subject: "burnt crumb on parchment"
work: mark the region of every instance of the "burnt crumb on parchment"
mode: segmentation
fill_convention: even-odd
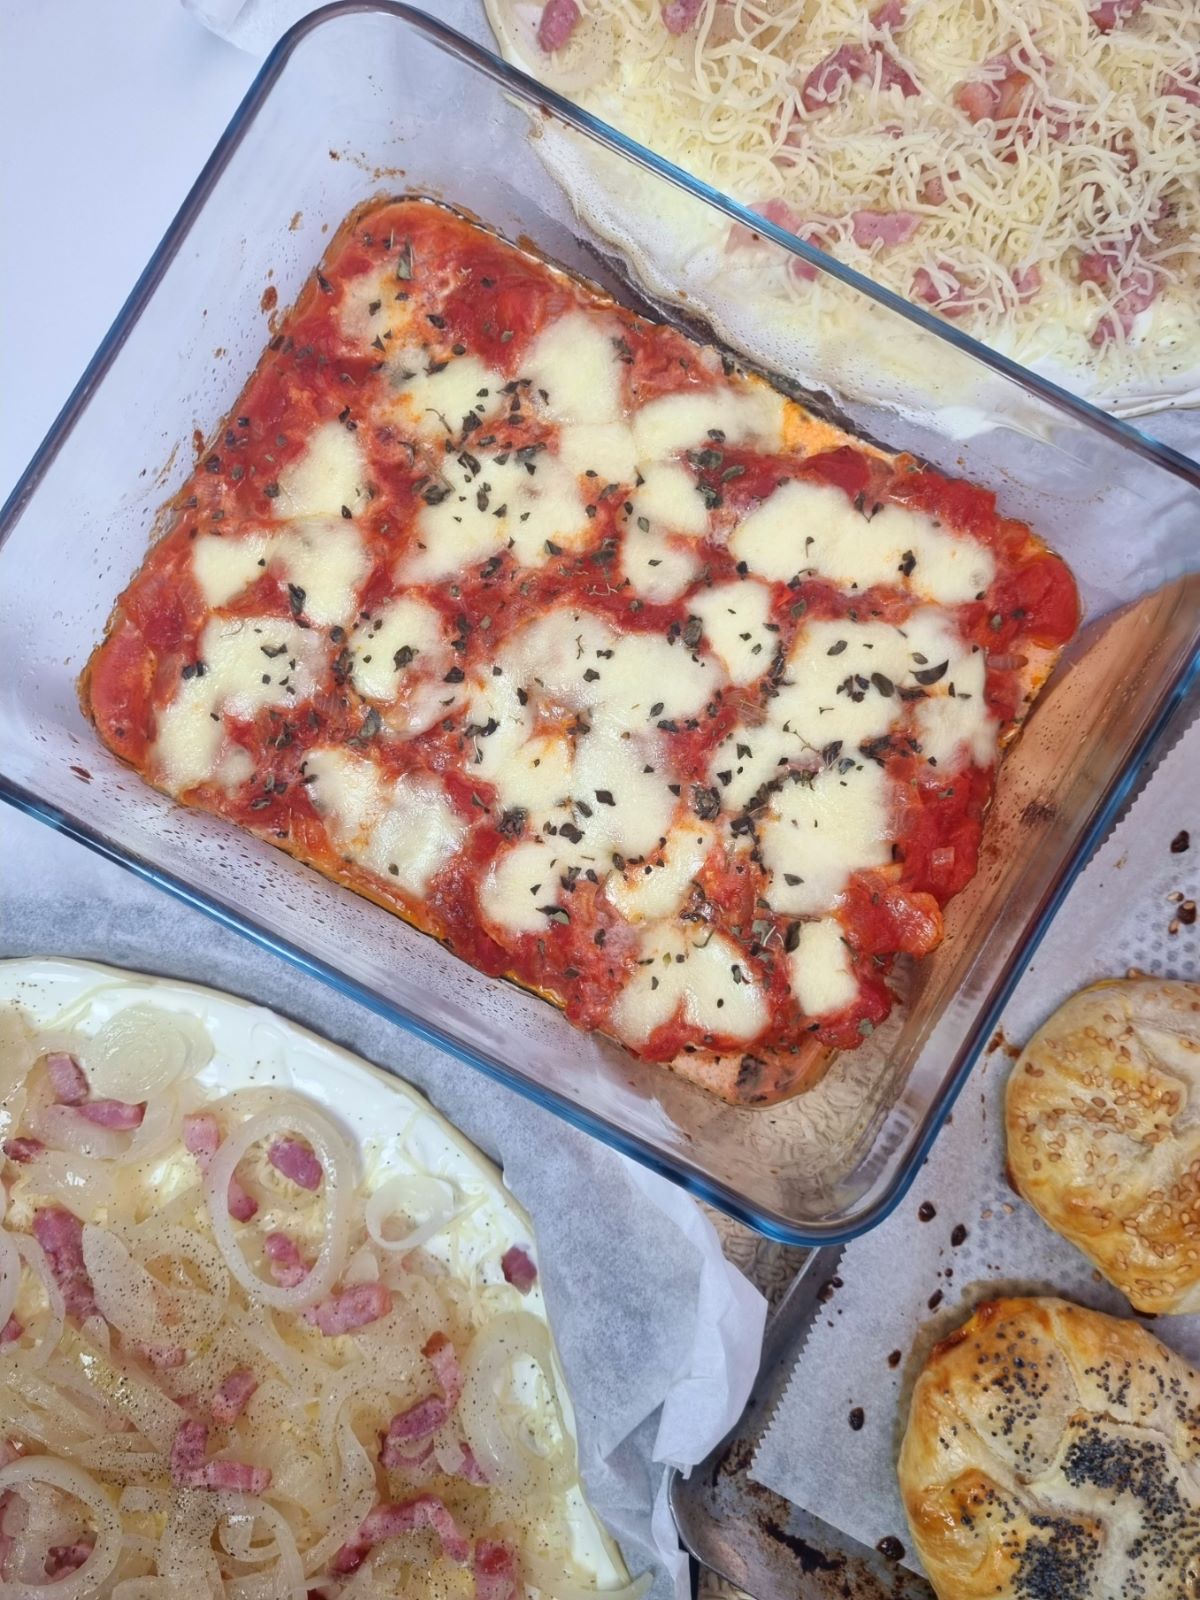
[[[937,1213],[935,1205],[930,1201],[924,1201],[918,1208],[917,1214],[918,1218],[921,1222],[927,1222],[931,1221],[936,1217]]]
[[[865,1412],[863,1407],[859,1406],[854,1406],[850,1411],[848,1417],[848,1422],[852,1431],[861,1431],[865,1422]]]
[[[1170,852],[1174,854],[1182,854],[1190,848],[1190,835],[1187,829],[1182,829],[1172,839],[1170,845]]]
[[[891,1535],[885,1535],[876,1543],[876,1548],[888,1561],[900,1561],[906,1553],[904,1544],[897,1538]]]

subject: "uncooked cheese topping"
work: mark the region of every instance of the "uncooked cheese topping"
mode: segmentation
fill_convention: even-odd
[[[1200,354],[1194,309],[1200,278],[1200,45],[1194,0],[885,0],[770,0],[736,5],[720,0],[584,0],[580,24],[551,48],[522,33],[523,0],[487,0],[487,9],[506,55],[589,110],[799,237],[1026,361],[1057,360],[1091,388],[1109,392],[1136,377],[1147,390],[1193,385]],[[846,329],[836,286],[803,268],[786,275],[776,253],[756,249],[748,229],[732,229],[723,270],[736,274],[739,300],[763,299],[766,314],[814,330],[835,320]],[[663,260],[697,253],[692,214],[669,215],[658,190],[650,248]],[[618,196],[636,218],[638,195]]]
[[[167,791],[238,821],[397,910],[483,968],[550,994],[573,1017],[742,1100],[767,1099],[809,1078],[824,1047],[856,1045],[887,1012],[892,958],[938,942],[941,904],[971,875],[998,747],[1076,620],[1071,578],[1023,525],[998,518],[990,496],[853,444],[765,385],[429,203],[401,201],[354,220],[279,335],[122,605],[90,671],[91,708],[107,742]]]

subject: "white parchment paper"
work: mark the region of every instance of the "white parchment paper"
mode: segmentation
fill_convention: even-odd
[[[543,1288],[577,1417],[583,1475],[592,1503],[621,1545],[631,1572],[654,1569],[653,1600],[685,1600],[687,1568],[665,1500],[665,1466],[689,1467],[704,1457],[738,1418],[757,1369],[766,1310],[762,1297],[723,1256],[712,1225],[687,1195],[518,1096],[136,878],[9,808],[0,806],[0,954],[77,956],[209,984],[266,1004],[413,1083],[504,1171],[505,1181],[535,1221]]]
[[[1087,982],[1136,969],[1155,976],[1200,979],[1200,926],[1179,924],[1177,896],[1194,899],[1200,894],[1200,723],[1196,723],[1167,756],[1112,837],[1077,882],[1007,1008],[1000,1032],[967,1085],[925,1166],[898,1210],[874,1232],[846,1247],[837,1279],[751,1467],[753,1478],[870,1547],[889,1534],[909,1543],[894,1468],[912,1384],[930,1346],[964,1320],[975,1303],[1003,1291],[1055,1293],[1116,1315],[1132,1315],[1125,1298],[1102,1282],[1083,1256],[1051,1230],[1010,1190],[1004,1178],[1003,1091],[1014,1052],[1062,1001]],[[1154,1333],[1200,1365],[1200,1316],[1155,1319]],[[1169,846],[1182,829],[1190,832],[1190,849],[1174,854]],[[862,1430],[851,1429],[850,1414],[862,1410]]]

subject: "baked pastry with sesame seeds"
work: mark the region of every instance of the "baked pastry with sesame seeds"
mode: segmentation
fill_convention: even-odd
[[[1200,1592],[1200,1375],[1142,1327],[1053,1298],[998,1299],[982,1305],[964,1325],[934,1349],[917,1381],[899,1461],[899,1483],[916,1549],[940,1600],[1189,1600]]]
[[[1200,1312],[1200,984],[1165,980],[1111,980],[1084,989],[1067,1001],[1031,1039],[1013,1066],[1005,1097],[1009,1181],[1052,1228],[1076,1245],[1139,1311],[1163,1314]]]

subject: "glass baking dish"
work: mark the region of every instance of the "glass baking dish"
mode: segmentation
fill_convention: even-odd
[[[1079,403],[703,187],[422,14],[397,3],[332,5],[295,26],[271,55],[65,409],[0,516],[0,726],[3,749],[0,795],[526,1094],[768,1234],[796,1244],[840,1241],[876,1223],[903,1193],[1072,877],[1112,818],[1200,658],[1200,467]],[[193,437],[217,427],[269,337],[265,304],[288,304],[346,212],[371,195],[419,191],[449,200],[645,309],[649,287],[633,285],[614,247],[620,217],[581,222],[542,159],[553,149],[556,167],[581,160],[630,185],[657,186],[663,206],[689,211],[701,237],[737,219],[759,230],[776,264],[798,255],[839,283],[862,313],[858,381],[878,362],[877,401],[841,397],[833,376],[782,361],[750,317],[721,320],[724,341],[856,429],[996,489],[1004,511],[1028,519],[1072,562],[1085,600],[1086,622],[1004,767],[978,877],[949,909],[945,944],[906,979],[905,1004],[860,1050],[841,1056],[815,1091],[767,1109],[733,1109],[602,1039],[579,1034],[543,1001],[479,975],[390,915],[215,819],[181,809],[145,786],[101,747],[79,710],[74,683],[118,593],[141,562],[160,506],[191,470]],[[887,404],[888,360],[934,381],[944,401],[917,413]],[[662,314],[704,328],[703,299],[659,296]]]

